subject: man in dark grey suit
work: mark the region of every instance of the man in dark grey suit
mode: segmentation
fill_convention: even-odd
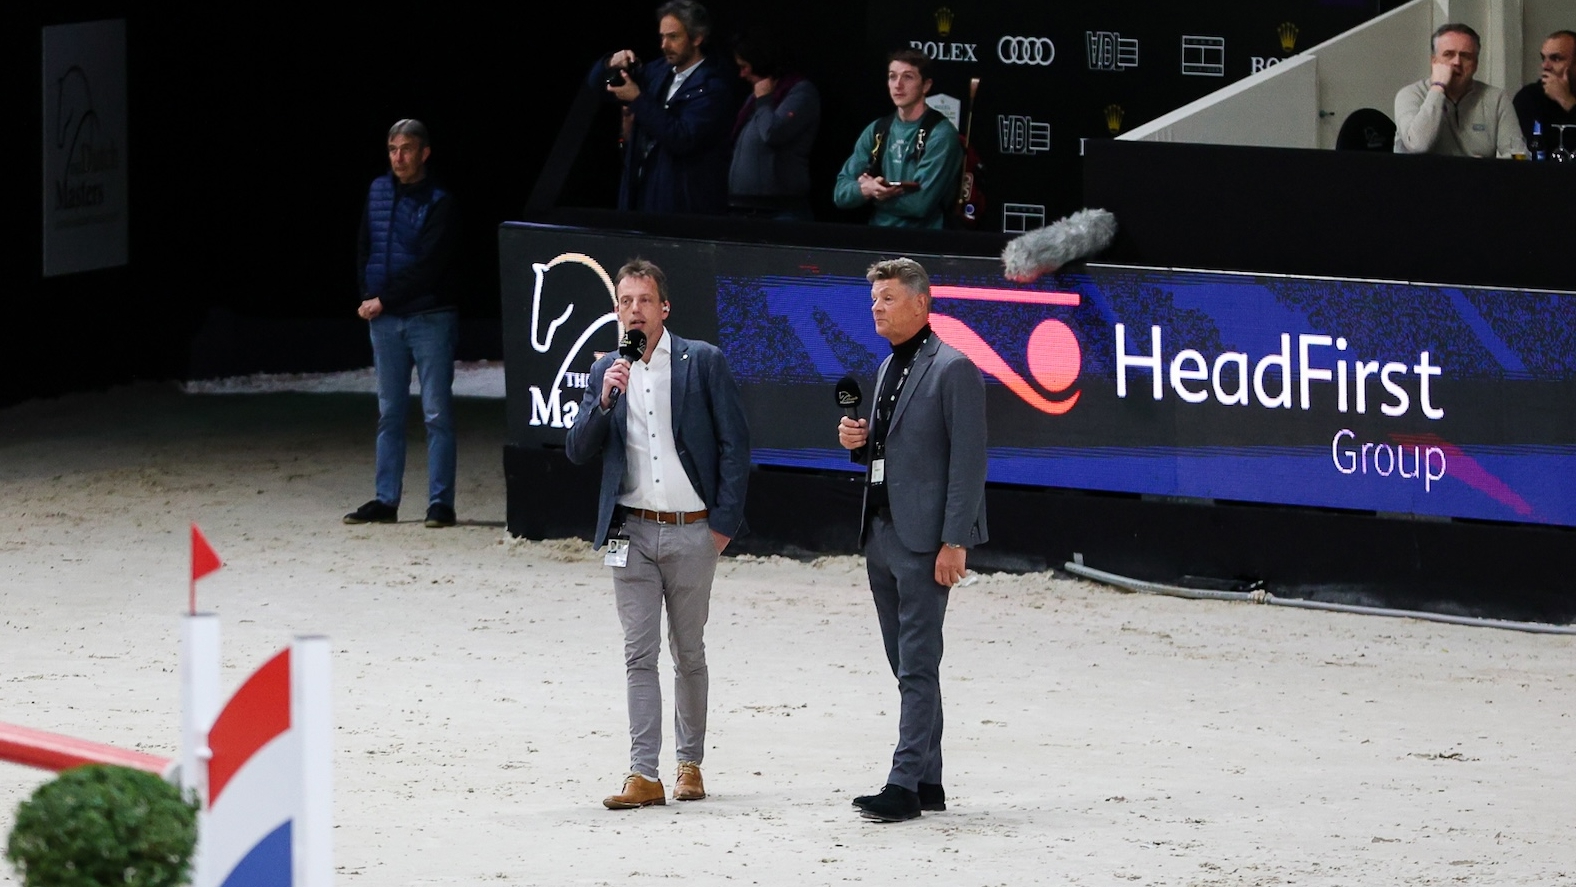
[[[875,409],[871,420],[842,418],[838,428],[839,442],[867,467],[861,540],[885,649],[901,694],[899,736],[886,786],[878,793],[853,800],[866,818],[891,822],[917,818],[923,810],[946,810],[940,746],[943,722],[938,670],[943,650],[942,627],[950,589],[966,577],[967,550],[987,540],[984,494],[987,467],[984,386],[980,372],[966,356],[940,340],[929,327],[930,289],[928,275],[916,261],[904,258],[873,264],[866,275],[872,283],[872,313],[877,332],[891,343],[893,352],[877,372]]]
[[[662,704],[658,667],[662,610],[666,605],[675,676],[675,739],[678,764],[674,800],[698,800],[706,796],[700,768],[704,752],[709,680],[703,638],[717,557],[743,526],[743,509],[750,464],[748,430],[738,390],[721,351],[707,342],[684,340],[663,328],[670,310],[665,275],[655,264],[636,258],[620,268],[615,281],[616,310],[622,329],[642,331],[646,337],[645,353],[633,363],[614,352],[593,363],[584,398],[566,440],[567,457],[581,465],[600,455],[604,460],[594,546],[608,545],[607,564],[612,567],[616,603],[625,638],[626,682],[631,738],[630,771],[620,792],[603,800],[610,810],[665,804],[665,791],[657,774],[662,738]]]

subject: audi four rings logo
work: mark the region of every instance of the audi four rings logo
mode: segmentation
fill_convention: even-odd
[[[1049,66],[1055,58],[1055,46],[1051,39],[1040,37],[1003,36],[997,43],[998,59],[1006,64]]]

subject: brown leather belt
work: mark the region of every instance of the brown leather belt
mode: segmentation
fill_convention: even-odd
[[[627,517],[637,517],[660,524],[667,524],[681,526],[708,518],[709,510],[704,510],[689,512],[666,512],[626,507],[625,512]]]

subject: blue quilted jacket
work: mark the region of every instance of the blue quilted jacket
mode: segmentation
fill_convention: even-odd
[[[361,288],[363,297],[378,296],[389,314],[405,315],[452,309],[456,301],[447,280],[453,249],[452,196],[428,177],[410,185],[400,185],[390,173],[371,181],[363,220],[361,250]]]

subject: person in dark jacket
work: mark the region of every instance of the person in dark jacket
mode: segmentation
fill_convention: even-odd
[[[406,119],[396,122],[387,134],[390,172],[372,181],[361,221],[358,255],[361,301],[357,314],[369,322],[378,386],[379,416],[376,447],[375,498],[343,517],[346,524],[395,523],[401,499],[406,453],[405,429],[412,367],[417,372],[427,435],[429,491],[425,525],[431,529],[455,524],[456,443],[452,411],[452,389],[458,322],[452,271],[457,231],[453,197],[430,178],[426,166],[431,150],[427,128],[418,120]]]
[[[1541,46],[1539,79],[1526,85],[1515,94],[1513,102],[1525,139],[1530,145],[1535,123],[1541,124],[1543,149],[1549,152],[1560,144],[1560,131],[1553,128],[1555,124],[1576,125],[1576,51],[1576,32],[1561,30],[1549,35]],[[1576,150],[1576,133],[1566,138],[1566,150]]]
[[[782,46],[768,31],[758,31],[734,39],[734,57],[741,76],[753,89],[734,122],[732,162],[729,177],[729,208],[731,214],[789,221],[814,221],[808,194],[811,186],[809,158],[820,123],[820,101],[816,86],[788,66]]]
[[[663,59],[642,64],[632,50],[624,49],[596,62],[587,81],[594,87],[602,88],[625,106],[624,162],[618,202],[619,209],[658,213],[720,214],[727,210],[728,142],[733,116],[731,76],[718,61],[702,52],[710,31],[710,16],[702,5],[692,0],[671,0],[657,9]]]

